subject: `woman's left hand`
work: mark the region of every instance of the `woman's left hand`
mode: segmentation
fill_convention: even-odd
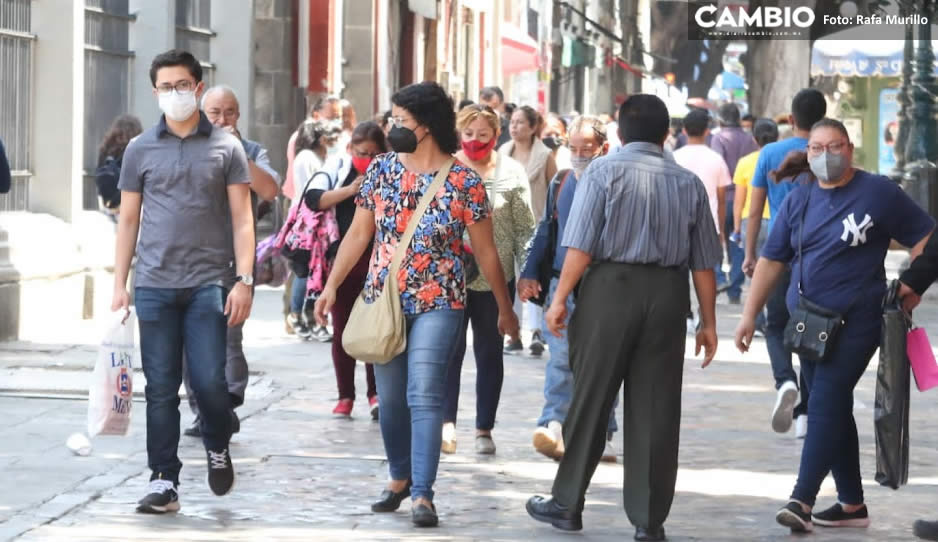
[[[520,326],[518,318],[512,309],[508,311],[500,311],[497,324],[499,332],[501,335],[516,336],[520,333]]]

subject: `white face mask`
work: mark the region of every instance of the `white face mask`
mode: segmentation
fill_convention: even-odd
[[[334,145],[327,147],[327,157],[330,158],[334,157],[342,153],[342,148],[338,144],[334,144]]]
[[[158,98],[159,106],[168,119],[178,122],[184,121],[191,117],[197,108],[197,101],[194,91],[180,93],[174,89],[170,92],[166,93],[159,93]]]

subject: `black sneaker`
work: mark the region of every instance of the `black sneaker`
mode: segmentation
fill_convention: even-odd
[[[312,336],[312,331],[301,316],[297,313],[290,313],[287,317],[287,322],[289,326],[291,326],[295,334],[300,338],[308,341]]]
[[[530,351],[533,356],[539,356],[543,354],[544,350],[544,344],[543,339],[539,331],[534,331],[532,335],[531,343],[529,347]]]
[[[208,465],[208,473],[207,478],[208,484],[213,493],[218,496],[223,496],[230,492],[233,487],[235,479],[235,475],[230,455],[226,448],[218,452],[211,450],[206,450]]]
[[[920,520],[916,520],[913,527],[913,532],[915,536],[921,539],[933,541],[938,541],[938,521]]]
[[[845,512],[841,504],[837,503],[831,507],[819,513],[813,514],[813,523],[819,526],[828,527],[846,527],[865,528],[869,526],[870,522],[867,507],[864,505],[857,511],[850,513]]]
[[[790,501],[787,505],[779,510],[776,515],[776,520],[779,524],[790,528],[793,533],[801,533],[814,531],[811,517],[811,513],[803,511],[801,504],[795,501]]]
[[[510,341],[504,348],[504,353],[513,355],[523,353],[524,347],[522,342],[520,340],[516,341]]]
[[[136,511],[140,513],[155,514],[161,514],[178,511],[180,507],[176,485],[171,481],[158,478],[150,481],[147,491],[147,495],[139,501]]]
[[[197,416],[191,425],[183,431],[184,436],[200,438],[202,436],[201,431],[200,425],[201,421],[199,416]]]

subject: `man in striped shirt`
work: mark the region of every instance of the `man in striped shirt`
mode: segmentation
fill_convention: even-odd
[[[691,270],[704,322],[696,338],[697,352],[705,348],[704,368],[710,363],[716,351],[715,306],[716,288],[714,270],[722,255],[706,189],[698,177],[665,157],[662,146],[668,134],[669,116],[665,104],[656,96],[637,94],[626,100],[620,108],[619,131],[624,147],[592,163],[580,178],[562,243],[567,251],[557,289],[545,318],[549,330],[557,336],[564,327],[567,299],[582,276],[575,310],[569,326],[570,365],[574,375],[574,395],[563,434],[567,447],[556,477],[550,498],[532,497],[526,505],[530,516],[565,530],[581,530],[585,492],[604,449],[605,421],[620,385],[624,384],[624,502],[629,519],[636,527],[635,540],[664,540],[664,524],[671,506],[677,472],[685,330],[683,324],[690,305],[687,271]]]

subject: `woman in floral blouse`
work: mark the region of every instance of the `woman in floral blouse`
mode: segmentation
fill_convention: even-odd
[[[492,152],[500,134],[499,116],[486,105],[470,105],[459,111],[456,127],[461,135],[461,148],[456,157],[477,172],[484,180],[489,200],[492,204],[495,241],[503,272],[509,280],[509,290],[514,298],[515,263],[521,266],[526,244],[534,230],[534,216],[530,207],[530,195],[528,177],[523,165],[508,156]],[[442,449],[443,453],[454,453],[456,448],[455,426],[460,386],[460,375],[466,348],[466,330],[471,320],[473,331],[473,343],[477,369],[476,386],[476,452],[483,454],[495,454],[495,446],[491,434],[495,421],[503,379],[503,336],[496,325],[499,312],[495,296],[484,278],[478,277],[468,285],[466,315],[457,345],[451,357],[447,380],[447,391],[444,401],[444,418]]]
[[[463,234],[467,230],[480,269],[490,283],[498,305],[498,328],[501,333],[517,332],[518,324],[495,246],[489,201],[481,177],[459,160],[452,164],[447,180],[422,217],[397,277],[388,277],[388,269],[398,243],[424,191],[432,183],[439,168],[447,164],[458,147],[452,101],[437,83],[428,82],[407,86],[392,96],[392,129],[387,138],[394,152],[379,156],[368,169],[356,202],[358,206],[351,228],[340,246],[333,270],[316,307],[316,318],[323,321],[335,300],[336,289],[371,242],[375,243],[363,294],[367,302],[375,299],[387,279],[398,281],[408,334],[406,351],[388,363],[374,366],[381,408],[379,419],[389,466],[391,480],[379,500],[372,505],[373,512],[394,512],[408,495],[413,499],[412,520],[419,528],[438,525],[432,487],[436,477],[441,447],[442,407],[449,357],[462,327],[466,298],[463,258]]]

